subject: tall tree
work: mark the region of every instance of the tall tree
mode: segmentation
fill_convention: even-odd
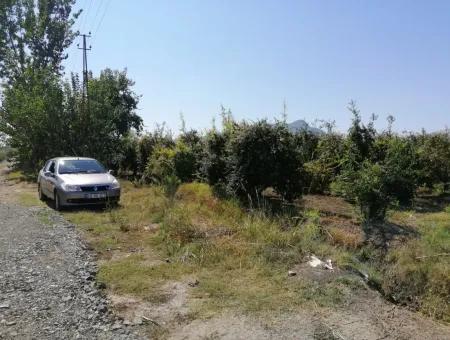
[[[114,71],[110,69],[102,70],[99,77],[90,77],[89,84],[89,104],[84,103],[82,96],[82,87],[77,77],[72,77],[71,83],[66,85],[66,91],[68,95],[66,100],[67,116],[72,117],[69,122],[70,126],[69,130],[72,134],[72,147],[69,151],[73,154],[88,156],[94,156],[109,166],[117,167],[121,161],[121,150],[123,139],[132,131],[141,132],[143,123],[142,118],[136,113],[139,100],[139,96],[135,94],[132,88],[135,83],[127,75],[126,71]]]
[[[9,86],[29,69],[47,69],[57,74],[62,71],[62,61],[68,57],[65,51],[73,41],[76,35],[72,28],[80,12],[72,13],[72,8],[76,0],[0,0],[0,78],[4,79]]]
[[[60,77],[49,70],[27,68],[24,73],[10,86],[5,89],[2,106],[0,108],[0,131],[9,136],[8,142],[14,149],[14,163],[23,170],[33,172],[48,158],[65,155],[88,156],[97,158],[109,166],[117,168],[123,157],[129,134],[142,129],[142,119],[135,113],[139,98],[132,90],[133,82],[127,77],[126,72],[113,71],[108,69],[102,71],[100,76],[90,80],[90,111],[84,111],[81,85],[75,74],[70,81],[62,82]]]
[[[0,109],[0,131],[9,136],[9,145],[15,149],[14,162],[26,171],[32,171],[39,167],[48,156],[61,156],[64,152],[63,147],[66,143],[67,130],[64,124],[63,95],[59,77],[47,70],[27,68],[23,74],[14,81],[13,85],[6,88]]]

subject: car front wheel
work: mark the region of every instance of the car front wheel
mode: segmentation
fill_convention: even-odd
[[[54,198],[54,206],[55,210],[60,211],[62,208],[60,197],[58,192],[55,189]]]

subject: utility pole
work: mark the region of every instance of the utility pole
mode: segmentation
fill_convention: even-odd
[[[87,55],[87,51],[91,51],[91,46],[87,47],[86,42],[86,38],[91,38],[91,33],[87,34],[81,34],[82,38],[83,38],[82,43],[81,49],[77,43],[77,48],[83,50],[83,87],[82,94],[81,117],[82,122],[90,116],[90,111],[88,91],[88,74]],[[90,135],[90,126],[86,125],[82,132],[81,140],[83,141],[83,150],[82,154],[90,154],[89,149],[89,145],[85,144],[84,143],[88,139],[84,138]]]
[[[83,101],[87,101],[89,108],[88,91],[88,76],[87,55],[87,51],[91,51],[91,47],[90,45],[87,49],[86,42],[86,38],[90,38],[91,37],[91,33],[89,31],[89,34],[81,34],[82,38],[83,36],[82,47],[79,47],[79,44],[77,44],[78,49],[84,50],[83,51]]]
[[[285,98],[283,101],[283,107],[282,118],[285,124],[287,121],[287,106]]]

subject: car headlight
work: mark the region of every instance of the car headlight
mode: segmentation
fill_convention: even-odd
[[[120,188],[120,184],[115,178],[111,184],[110,189],[118,189]]]
[[[66,184],[62,184],[61,186],[65,192],[66,191],[71,192],[82,191],[80,186],[78,185],[72,185]]]

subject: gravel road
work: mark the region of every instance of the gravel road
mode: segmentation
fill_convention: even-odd
[[[108,302],[95,284],[96,267],[94,258],[81,239],[74,227],[59,215],[47,208],[28,208],[10,203],[0,203],[0,339],[138,339],[137,335],[132,327],[125,325],[108,311]]]

